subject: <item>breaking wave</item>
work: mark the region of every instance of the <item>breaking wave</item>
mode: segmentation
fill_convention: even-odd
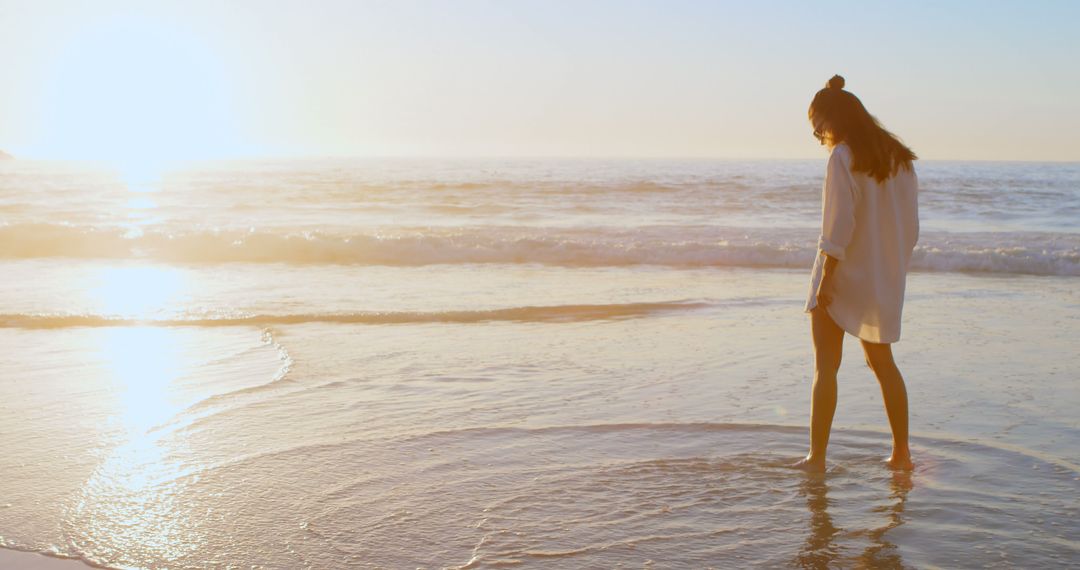
[[[459,228],[422,228],[347,234],[324,231],[263,230],[195,230],[134,233],[123,230],[56,224],[0,225],[0,259],[51,258],[128,258],[187,263],[261,263],[419,266],[437,264],[531,263],[564,266],[612,266],[653,265],[679,267],[709,267],[713,266],[807,268],[815,255],[816,229],[794,229],[655,226],[636,228],[524,228],[500,226]],[[1080,276],[1080,234],[1039,232],[971,233],[924,232],[912,259],[913,271],[958,272]]]

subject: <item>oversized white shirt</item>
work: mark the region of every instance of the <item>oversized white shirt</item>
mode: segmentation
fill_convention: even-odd
[[[807,312],[817,306],[816,296],[821,284],[825,253],[839,260],[833,276],[832,303],[825,308],[834,321],[845,331],[863,340],[875,343],[891,343],[899,340],[907,270],[919,233],[918,204],[918,182],[914,169],[901,168],[890,178],[881,183],[868,174],[851,171],[851,149],[842,143],[833,148],[829,159],[823,188],[822,229],[818,244],[818,253],[813,267],[809,295],[805,308]]]

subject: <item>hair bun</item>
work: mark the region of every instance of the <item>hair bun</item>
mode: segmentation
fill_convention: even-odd
[[[836,89],[843,89],[845,85],[845,81],[843,77],[839,75],[835,75],[827,81],[826,87]]]

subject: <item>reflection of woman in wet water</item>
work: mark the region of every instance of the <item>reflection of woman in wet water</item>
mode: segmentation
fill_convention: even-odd
[[[905,568],[898,549],[886,536],[888,532],[905,523],[905,507],[908,494],[913,489],[912,473],[904,471],[894,471],[889,485],[890,493],[889,500],[892,504],[875,508],[875,513],[884,515],[887,521],[882,525],[860,531],[868,543],[860,554],[854,556],[844,552],[844,546],[838,543],[847,535],[853,534],[849,528],[847,533],[835,524],[829,512],[830,500],[828,496],[830,484],[825,477],[808,477],[802,483],[798,493],[805,498],[810,515],[808,536],[793,565],[800,568],[814,569],[836,567],[883,568]]]
[[[824,471],[828,441],[837,398],[836,376],[841,360],[844,332],[859,337],[867,362],[880,384],[893,437],[893,452],[886,462],[893,468],[910,469],[912,465],[908,445],[908,406],[905,383],[892,357],[891,344],[899,339],[907,267],[919,233],[916,177],[913,166],[914,153],[878,123],[853,94],[843,89],[844,79],[836,75],[815,96],[808,112],[817,138],[831,150],[824,182],[822,228],[806,309],[811,315],[815,359],[809,455],[794,466],[811,471]]]

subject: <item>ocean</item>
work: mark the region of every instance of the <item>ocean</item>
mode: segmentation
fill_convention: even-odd
[[[824,161],[331,159],[191,163],[160,172],[122,172],[89,163],[3,161],[0,169],[0,546],[117,568],[802,568],[1065,567],[1080,562],[1080,350],[1080,163],[919,162],[921,235],[909,275],[902,338],[893,348],[909,389],[914,473],[894,473],[880,466],[891,442],[879,392],[855,339],[847,338],[827,475],[814,478],[784,467],[806,453],[812,359],[808,318],[803,311],[818,232]]]

